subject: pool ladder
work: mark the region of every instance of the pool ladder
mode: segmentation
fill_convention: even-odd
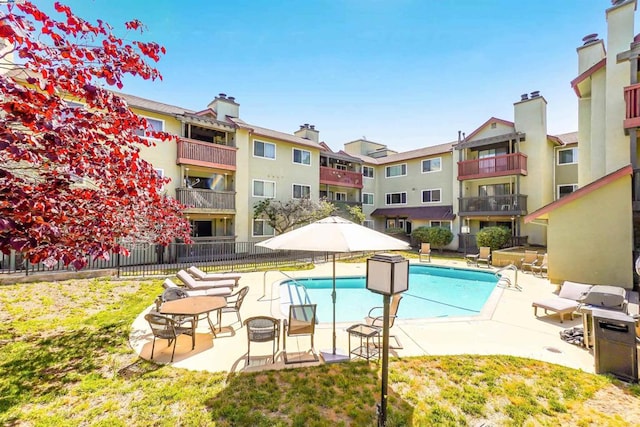
[[[498,279],[498,284],[502,284],[508,287],[512,287],[516,289],[521,291],[522,287],[518,283],[518,267],[513,264],[510,264],[496,271],[495,275]],[[502,273],[507,271],[513,271],[515,272],[513,281],[507,276]]]
[[[306,287],[295,279],[287,274],[280,270],[270,270],[264,272],[263,279],[263,295],[258,299],[260,300],[266,296],[266,279],[267,273],[273,272],[278,273],[286,277],[294,283],[296,290],[297,295],[298,293],[298,299],[301,304],[310,304],[311,301],[308,295]],[[299,288],[302,288],[304,293],[304,299],[300,295]],[[289,299],[292,300],[292,298]]]

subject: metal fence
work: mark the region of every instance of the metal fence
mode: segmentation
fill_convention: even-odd
[[[142,243],[127,246],[129,257],[112,253],[108,260],[87,258],[88,264],[82,271],[91,270],[116,269],[118,277],[129,276],[162,276],[174,274],[179,270],[195,265],[208,271],[254,271],[258,269],[269,268],[276,269],[313,262],[328,261],[328,254],[304,251],[276,251],[256,246],[254,242],[203,242],[194,244],[175,243],[165,246]],[[65,266],[61,261],[50,267],[40,263],[31,265],[21,253],[14,252],[10,254],[0,254],[0,274],[19,274],[30,275],[40,272],[77,271],[72,265]],[[338,254],[338,258],[357,256],[361,254]]]

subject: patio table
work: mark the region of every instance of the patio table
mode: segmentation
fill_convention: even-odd
[[[214,337],[216,336],[215,328],[210,318],[210,313],[226,306],[226,298],[217,296],[193,296],[165,302],[160,306],[160,313],[175,316],[193,316],[192,329],[193,336],[195,337],[195,333],[197,321],[200,315],[206,314],[209,325]]]

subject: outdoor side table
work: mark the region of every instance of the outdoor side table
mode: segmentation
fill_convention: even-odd
[[[379,329],[363,324],[354,324],[346,330],[349,334],[349,355],[369,360],[374,357],[380,358],[380,333]],[[356,348],[352,349],[351,342],[351,338],[352,336],[359,339],[359,344]]]

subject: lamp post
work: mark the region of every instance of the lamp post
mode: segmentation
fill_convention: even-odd
[[[387,254],[377,254],[367,260],[367,265],[366,286],[368,290],[383,295],[383,335],[382,358],[382,375],[381,400],[377,407],[378,421],[378,427],[382,427],[386,426],[387,410],[388,366],[389,332],[389,309],[391,296],[408,290],[409,263],[406,259],[399,255]]]

